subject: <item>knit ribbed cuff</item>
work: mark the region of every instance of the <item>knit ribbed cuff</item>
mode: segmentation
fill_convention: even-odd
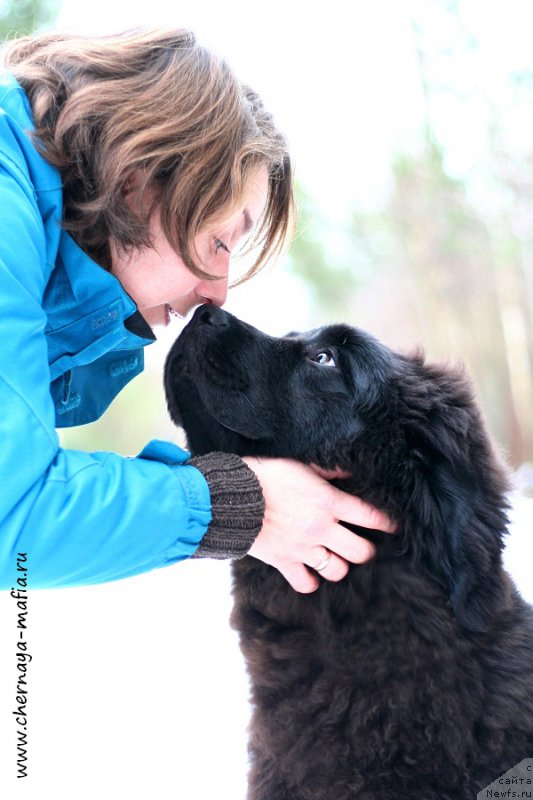
[[[241,558],[247,554],[262,526],[265,504],[260,484],[254,472],[237,455],[217,452],[191,458],[188,464],[202,472],[210,488],[212,520],[193,558],[207,557],[216,559]]]

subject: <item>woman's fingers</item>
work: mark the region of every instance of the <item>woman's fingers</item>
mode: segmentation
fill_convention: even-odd
[[[371,542],[340,525],[336,524],[331,526],[324,530],[321,539],[321,544],[331,551],[347,561],[353,563],[363,563],[371,559],[375,554],[375,547]]]
[[[265,514],[262,528],[249,551],[251,555],[277,568],[296,591],[307,593],[313,592],[320,584],[319,576],[330,581],[339,581],[347,574],[350,563],[364,563],[375,554],[375,548],[370,542],[339,524],[339,520],[361,527],[391,532],[397,528],[387,515],[359,499],[340,490],[326,481],[316,470],[292,460],[245,457],[245,461],[256,474],[261,484],[265,501]]]
[[[349,569],[349,565],[345,559],[341,557],[336,553],[324,547],[316,548],[311,558],[306,561],[306,564],[322,577],[327,580],[334,581],[340,581],[345,577]]]
[[[283,564],[278,566],[279,571],[295,590],[301,593],[313,593],[320,585],[319,575],[327,581],[337,582],[343,579],[349,571],[349,563],[334,553],[330,553],[330,556],[325,567],[318,572],[313,564],[307,564],[311,569],[306,568],[303,564],[297,563]],[[322,547],[324,553],[327,551]],[[320,560],[318,564],[320,567]],[[318,548],[315,549],[319,552]]]
[[[289,583],[295,591],[302,593],[311,593],[318,589],[320,582],[317,574],[310,571],[301,563],[296,563],[283,563],[276,565],[277,569]]]
[[[364,528],[378,530],[388,533],[394,533],[397,528],[396,523],[384,512],[365,502],[356,496],[350,495],[343,491],[335,487],[331,486],[332,493],[331,502],[331,510],[337,520],[341,520]]]

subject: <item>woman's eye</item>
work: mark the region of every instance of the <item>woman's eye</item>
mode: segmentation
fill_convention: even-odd
[[[218,253],[221,249],[226,252],[231,253],[229,249],[223,241],[217,238],[215,238],[215,253]]]
[[[336,363],[334,358],[331,352],[327,350],[318,353],[311,357],[311,360],[321,365],[326,366],[335,367]]]

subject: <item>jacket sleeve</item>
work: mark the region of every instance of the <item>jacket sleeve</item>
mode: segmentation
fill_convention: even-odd
[[[177,561],[194,554],[212,518],[208,483],[198,469],[183,464],[189,454],[168,443],[154,444],[138,458],[125,458],[114,453],[87,453],[61,449],[55,429],[55,412],[49,389],[50,380],[42,298],[51,265],[47,265],[43,224],[31,183],[15,163],[3,158],[0,168],[0,328],[0,482],[0,587],[9,589],[17,584],[17,554],[25,553],[29,588],[80,585],[118,579]]]

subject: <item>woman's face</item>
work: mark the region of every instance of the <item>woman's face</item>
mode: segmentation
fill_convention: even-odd
[[[262,216],[268,197],[268,170],[262,166],[251,180],[241,206],[229,216],[216,225],[216,229],[208,228],[199,232],[194,242],[203,270],[216,277],[216,280],[205,280],[193,274],[164,236],[158,211],[153,215],[150,227],[152,247],[133,250],[126,254],[120,253],[112,240],[110,241],[111,261],[111,271],[137,305],[140,312],[151,326],[168,325],[172,311],[183,317],[198,304],[212,303],[222,307],[227,295],[229,265],[232,251],[238,247]],[[133,207],[141,202],[135,188],[128,194]],[[149,203],[153,197],[145,190],[142,202]]]

